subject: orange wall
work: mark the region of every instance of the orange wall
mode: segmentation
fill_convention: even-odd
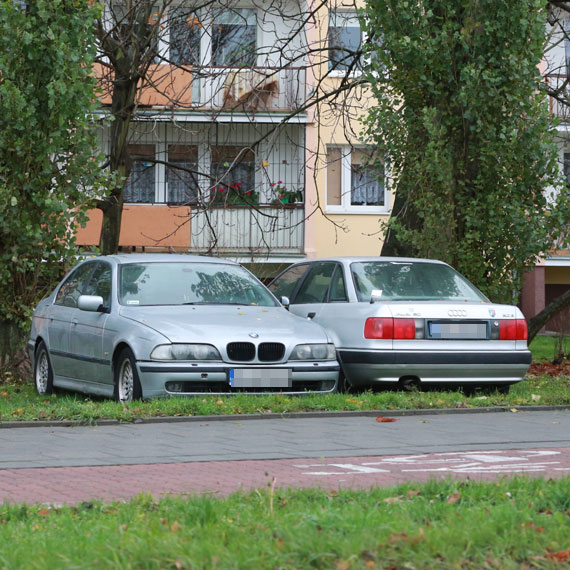
[[[124,205],[119,244],[121,246],[190,248],[190,208],[186,206],[144,205]],[[89,220],[85,228],[79,228],[77,236],[78,245],[89,246],[98,245],[99,241],[102,219],[102,213],[99,209],[88,210]]]
[[[171,106],[183,107],[192,104],[192,74],[188,71],[169,65],[153,65],[149,71],[149,78],[146,82],[143,90],[138,91],[138,105]],[[99,85],[101,92],[98,97],[99,101],[104,104],[111,104],[111,95],[105,88],[111,85],[112,75],[108,67],[99,64],[94,65],[95,74],[99,79]]]

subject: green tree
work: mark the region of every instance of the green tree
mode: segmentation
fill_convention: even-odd
[[[95,52],[92,25],[99,11],[91,3],[79,0],[38,0],[28,3],[2,0],[0,7],[0,318],[19,321],[25,320],[34,304],[61,274],[64,264],[76,251],[74,239],[76,224],[83,221],[86,202],[93,197],[95,177],[100,167],[94,160],[89,110],[93,108],[94,81],[91,75],[91,65]]]
[[[533,266],[541,254],[550,249],[570,220],[569,192],[559,183],[553,132],[544,97],[539,89],[539,66],[544,48],[546,5],[542,0],[420,0],[369,0],[366,11],[372,63],[369,78],[378,104],[367,118],[367,133],[381,155],[388,157],[396,195],[382,254],[435,257],[451,263],[495,301],[515,302],[525,269]]]

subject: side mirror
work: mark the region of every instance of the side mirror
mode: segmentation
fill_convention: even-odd
[[[376,302],[381,300],[383,291],[382,290],[374,289],[376,290],[372,290],[371,295],[370,303],[372,304]]]
[[[78,298],[77,305],[80,310],[91,312],[103,312],[104,307],[103,305],[104,301],[101,296],[89,295],[82,295]]]
[[[289,310],[290,301],[288,297],[286,296],[282,296],[281,299],[281,303],[284,308],[288,310]]]

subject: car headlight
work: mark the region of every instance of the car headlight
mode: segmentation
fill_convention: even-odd
[[[302,344],[295,347],[290,357],[290,360],[336,360],[336,352],[333,344]]]
[[[167,345],[160,345],[155,347],[150,356],[151,359],[158,360],[222,360],[218,351],[214,346],[206,344],[169,344]]]

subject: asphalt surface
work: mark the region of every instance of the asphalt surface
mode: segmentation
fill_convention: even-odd
[[[212,493],[222,495],[269,485],[285,487],[361,488],[441,477],[487,479],[525,473],[534,476],[559,477],[570,474],[570,410],[557,410],[400,416],[388,422],[378,421],[374,415],[256,419],[231,418],[220,421],[211,418],[203,421],[59,427],[0,428],[0,502],[74,503],[90,499],[125,500],[141,492],[164,494]]]

